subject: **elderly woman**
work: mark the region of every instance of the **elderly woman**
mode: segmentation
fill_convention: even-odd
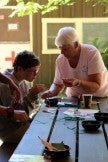
[[[56,65],[54,81],[49,90],[45,91],[42,95],[42,98],[45,98],[54,96],[58,94],[63,88],[65,86],[67,87],[66,92],[67,97],[83,95],[81,94],[86,93],[90,93],[98,97],[104,97],[108,96],[108,73],[101,56],[100,52],[92,45],[86,44],[82,44],[79,42],[79,38],[77,32],[74,28],[70,27],[64,27],[59,30],[59,31],[55,40],[55,42],[56,46],[60,49],[61,53],[60,54],[56,60]]]

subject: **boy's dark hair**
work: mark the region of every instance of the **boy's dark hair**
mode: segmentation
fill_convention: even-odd
[[[26,69],[31,68],[31,67],[40,65],[40,61],[38,57],[32,52],[25,50],[23,51],[18,53],[16,56],[13,64],[14,70],[17,70],[18,65],[19,66],[23,68],[24,69]]]

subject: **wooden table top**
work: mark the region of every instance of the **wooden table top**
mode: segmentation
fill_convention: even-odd
[[[97,132],[86,132],[82,126],[81,121],[82,123],[82,118],[75,117],[77,118],[70,117],[63,113],[65,111],[69,109],[78,109],[82,108],[82,104],[78,104],[80,103],[75,99],[74,101],[72,98],[72,105],[74,102],[76,106],[67,106],[49,107],[48,109],[44,103],[41,105],[39,110],[31,124],[29,128],[26,132],[22,139],[15,150],[12,156],[16,154],[23,155],[43,155],[44,147],[44,146],[41,142],[38,137],[39,136],[43,139],[51,143],[59,143],[63,141],[64,143],[70,147],[70,154],[69,156],[62,159],[51,160],[49,161],[58,162],[108,162],[108,123],[103,123]],[[95,100],[99,101],[99,103],[96,102],[96,103],[92,105],[92,109],[97,109],[101,111],[102,112],[108,112],[108,98],[99,98]],[[51,112],[45,112],[42,110],[47,110],[47,109]],[[9,161],[9,162],[13,162],[11,157]]]

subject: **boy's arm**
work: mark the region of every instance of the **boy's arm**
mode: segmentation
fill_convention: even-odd
[[[14,82],[9,78],[1,73],[0,74],[0,81],[3,83],[8,84],[11,91],[11,94],[14,95],[14,98],[16,102],[18,102],[20,98],[20,92],[18,88]]]
[[[21,110],[15,110],[13,109],[13,116],[10,117],[16,120],[18,120],[22,122],[26,122],[30,119],[29,118],[25,111]],[[0,116],[9,117],[9,110],[10,108],[8,107],[0,106]],[[12,109],[12,108],[11,108],[11,109]]]

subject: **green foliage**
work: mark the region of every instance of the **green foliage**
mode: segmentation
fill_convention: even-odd
[[[97,50],[98,48],[102,56],[104,63],[108,70],[108,41],[102,41],[98,39],[100,38],[95,38],[92,42],[92,43],[96,48],[97,46]]]
[[[42,6],[37,3],[32,2],[32,0],[30,3],[30,1],[25,4],[23,1],[24,0],[16,0],[19,2],[16,6],[14,10],[10,16],[11,17],[15,16],[13,15],[23,16],[32,14],[38,12],[41,8],[42,10]]]
[[[92,40],[92,44],[99,49],[99,50],[102,55],[107,54],[108,54],[108,41],[102,41],[98,38],[96,38]]]
[[[91,2],[93,7],[94,6],[95,6],[99,4],[105,6],[106,11],[104,12],[108,13],[108,0],[86,0],[84,1],[90,3]]]
[[[13,9],[13,11],[11,15],[9,16],[12,17],[16,15],[19,16],[23,16],[32,14],[36,13],[40,11],[42,14],[43,15],[52,11],[58,9],[59,6],[62,5],[72,5],[74,2],[74,0],[48,0],[45,4],[44,0],[43,0],[43,4],[41,4],[37,1],[36,3],[36,0],[14,0],[16,1],[16,5]],[[11,3],[12,0],[0,0],[0,7],[8,5],[9,1]],[[40,2],[42,3],[41,0]]]
[[[102,56],[104,63],[107,69],[108,69],[108,50],[107,53],[103,55]]]
[[[0,7],[2,7],[8,4],[9,0],[0,0]]]
[[[42,13],[43,15],[54,10],[58,9],[58,6],[61,5],[72,5],[74,2],[74,0],[48,0],[48,2],[44,5],[42,9]]]
[[[75,2],[75,0],[48,0],[47,2],[43,0],[43,1],[40,0],[40,2],[39,4],[39,0],[35,1],[37,0],[15,0],[16,4],[15,9],[14,7],[13,11],[11,15],[11,17],[15,15],[19,16],[23,16],[32,14],[36,13],[41,12],[42,14],[43,15],[52,11],[56,10],[61,5],[73,5]],[[106,12],[108,12],[108,0],[83,0],[88,3],[90,3],[91,1],[92,5],[98,5],[96,4],[104,5],[106,9]],[[13,2],[13,0],[0,0],[0,7],[2,7],[8,5],[8,4]]]

